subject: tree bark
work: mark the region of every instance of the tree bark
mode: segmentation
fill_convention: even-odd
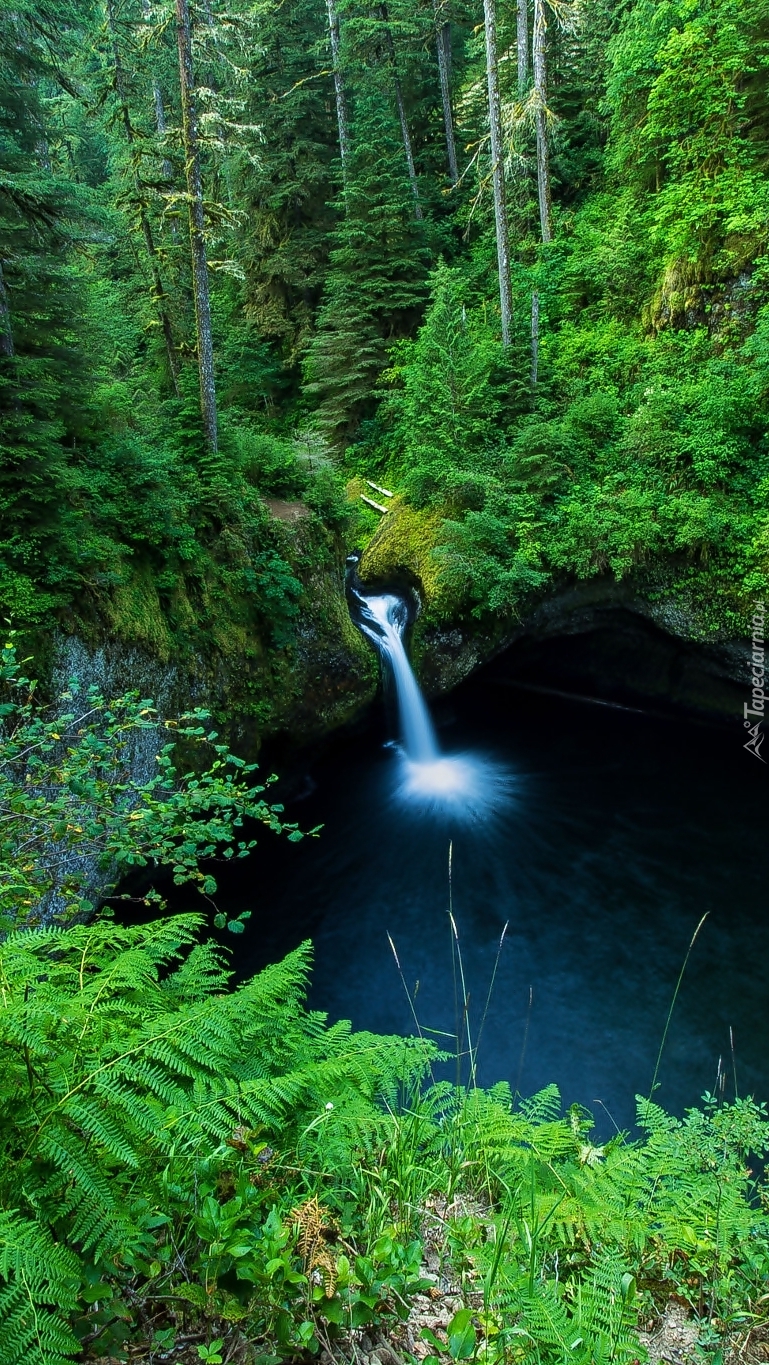
[[[528,0],[517,0],[517,81],[519,98],[523,98],[528,82]]]
[[[153,74],[152,79],[152,93],[155,118],[156,130],[160,138],[165,138],[167,130],[161,87],[157,79]],[[173,177],[173,169],[170,161],[167,157],[163,159],[162,167],[164,178],[170,181]],[[151,18],[151,5],[150,0],[143,0],[143,11],[146,19]]]
[[[137,167],[134,163],[133,172],[138,201],[139,224],[146,251],[152,283],[152,292],[164,338],[171,381],[176,397],[180,396],[178,355],[174,341],[172,326],[161,275],[157,251],[151,225],[143,199],[143,188],[140,183]],[[127,141],[133,158],[136,138],[131,118],[115,20],[114,0],[107,0],[106,13],[112,48],[115,76],[115,87],[121,109],[121,116]]]
[[[2,265],[0,262],[0,355],[6,359],[12,359],[15,353],[11,318],[8,294],[2,269]]]
[[[412,145],[406,115],[398,73],[393,63],[394,88],[408,172],[414,203],[415,219],[420,220],[424,219],[421,206]]]
[[[533,71],[535,98],[536,151],[538,195],[542,242],[546,243],[552,240],[551,217],[551,191],[548,142],[547,135],[547,81],[545,48],[547,27],[544,0],[534,0],[533,55]]]
[[[450,179],[454,186],[459,178],[451,96],[451,28],[449,22],[441,22],[441,0],[434,0],[434,9],[436,28],[436,42],[448,163]]]
[[[340,59],[341,39],[339,18],[336,8],[335,0],[327,0],[327,7],[332,58],[340,154],[343,178],[346,181],[349,167],[350,143],[348,113]]]
[[[193,285],[197,338],[197,350],[202,414],[205,437],[211,452],[217,453],[218,437],[209,282],[204,229],[204,217],[197,109],[195,95],[191,23],[189,0],[175,0],[177,36],[179,60],[183,139],[184,143]]]
[[[512,292],[508,227],[497,59],[495,0],[484,0],[484,19],[493,187],[500,298],[502,339],[503,347],[511,345],[512,325]]]
[[[158,137],[162,139],[166,138],[167,130],[162,93],[159,83],[153,75],[152,82],[152,91],[156,128]],[[164,157],[162,163],[162,172],[165,179],[169,181],[173,180],[173,169],[169,157]]]
[[[411,140],[397,67],[395,48],[391,32],[387,21],[388,17],[386,5],[380,5],[380,12],[385,28],[385,40],[393,74],[394,89],[408,171],[409,180],[415,205],[415,218],[421,221],[423,217]]]

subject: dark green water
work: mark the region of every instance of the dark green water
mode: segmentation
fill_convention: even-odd
[[[648,1092],[669,1005],[693,931],[704,912],[709,913],[691,955],[662,1060],[658,1100],[679,1113],[714,1085],[721,1056],[733,1092],[730,1026],[733,1031],[738,1091],[769,1099],[769,927],[766,843],[769,771],[744,751],[740,721],[730,730],[647,716],[515,690],[489,672],[480,674],[436,708],[440,741],[444,750],[490,755],[512,774],[512,796],[504,809],[474,823],[422,813],[395,798],[397,757],[377,729],[339,740],[308,772],[309,796],[289,803],[288,813],[306,828],[323,822],[321,838],[296,845],[265,837],[252,859],[228,871],[220,900],[231,910],[252,908],[254,916],[237,949],[238,967],[248,973],[309,937],[315,943],[316,965],[311,1003],[334,1018],[350,1018],[355,1027],[390,1032],[413,1031],[411,1014],[386,936],[392,935],[423,1026],[453,1033],[455,1024],[448,908],[448,846],[453,839],[453,900],[476,1033],[504,923],[509,923],[479,1054],[482,1084],[505,1078],[527,1094],[555,1080],[565,1099],[594,1107],[602,1133],[633,1122],[635,1092]]]

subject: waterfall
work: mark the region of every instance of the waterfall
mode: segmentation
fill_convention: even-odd
[[[439,757],[438,742],[428,708],[405,651],[403,635],[407,622],[407,608],[403,599],[393,595],[358,597],[361,614],[360,625],[365,634],[370,637],[389,664],[396,690],[403,747],[407,757],[417,763],[435,763]]]
[[[348,591],[355,604],[354,619],[361,630],[374,644],[390,673],[395,687],[402,744],[398,751],[397,779],[394,795],[400,803],[462,819],[486,819],[506,803],[510,794],[509,774],[495,760],[472,754],[442,754],[429,710],[407,656],[403,639],[408,620],[407,602],[395,594],[365,595],[354,582],[348,582]]]

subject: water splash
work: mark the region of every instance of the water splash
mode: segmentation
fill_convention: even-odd
[[[410,807],[417,814],[446,818],[463,823],[487,823],[510,805],[514,788],[512,776],[506,767],[493,759],[477,753],[465,753],[441,756],[432,763],[413,762],[401,749],[397,755],[398,763],[394,797],[398,805]]]
[[[450,755],[441,752],[432,718],[406,653],[403,637],[408,620],[408,609],[404,599],[393,594],[369,596],[356,592],[360,628],[375,645],[391,671],[396,691],[402,746],[394,746],[397,757],[397,776],[394,795],[399,804],[407,804],[424,813],[445,814],[464,820],[484,820],[510,802],[512,777],[504,766],[489,758],[469,753]]]

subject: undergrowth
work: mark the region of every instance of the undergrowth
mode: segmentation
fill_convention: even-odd
[[[228,782],[229,757],[214,746],[214,768],[172,787],[171,753],[161,748],[158,783],[137,789],[121,778],[127,728],[158,724],[153,714],[91,698],[93,714],[77,723],[41,712],[10,651],[6,651],[1,808],[6,874],[2,886],[7,929],[0,943],[0,1365],[60,1365],[72,1360],[246,1360],[272,1365],[329,1351],[339,1359],[355,1358],[362,1331],[385,1333],[400,1352],[513,1365],[620,1363],[643,1359],[638,1323],[660,1316],[671,1297],[687,1305],[698,1326],[701,1350],[721,1351],[731,1331],[765,1317],[769,1271],[769,1202],[764,1180],[752,1172],[769,1150],[769,1120],[765,1105],[719,1093],[677,1119],[648,1099],[638,1099],[638,1132],[597,1142],[590,1113],[575,1105],[564,1114],[554,1085],[525,1100],[503,1083],[484,1091],[475,1084],[478,1038],[456,1039],[459,1069],[453,1082],[435,1079],[435,1063],[447,1060],[426,1037],[380,1037],[328,1022],[304,1004],[311,961],[310,945],[234,987],[226,950],[210,940],[201,914],[165,915],[143,924],[119,924],[103,905],[87,923],[35,923],[28,898],[50,893],[51,861],[40,876],[23,861],[22,838],[144,867],[171,863],[178,879],[195,881],[199,859],[232,845],[241,816],[260,812],[240,777]],[[415,1296],[439,1295],[449,1279],[460,1302],[443,1331],[428,1327],[413,1341]],[[425,1252],[438,1226],[439,1275]],[[71,912],[83,912],[77,877],[68,890]],[[261,807],[262,817],[280,828],[279,808]]]
[[[503,1083],[488,1091],[424,1083],[435,1049],[419,1039],[378,1037],[327,1023],[302,1005],[311,958],[308,945],[234,990],[221,950],[199,938],[200,917],[181,915],[130,928],[109,922],[12,932],[0,947],[0,1142],[0,1362],[55,1365],[80,1355],[124,1358],[127,1343],[165,1333],[167,1348],[196,1325],[201,1343],[238,1332],[255,1357],[285,1360],[348,1340],[355,1329],[407,1318],[411,1297],[434,1283],[423,1267],[421,1235],[425,1208],[443,1197],[447,1262],[462,1279],[470,1308],[433,1347],[439,1353],[495,1361],[624,1361],[640,1357],[637,1324],[673,1294],[684,1298],[712,1335],[759,1312],[769,1270],[769,1220],[747,1158],[769,1150],[767,1111],[749,1099],[721,1105],[712,1097],[680,1121],[647,1100],[639,1101],[640,1139],[619,1135],[603,1147],[591,1141],[592,1117],[575,1106],[563,1115],[555,1086],[521,1103]]]

